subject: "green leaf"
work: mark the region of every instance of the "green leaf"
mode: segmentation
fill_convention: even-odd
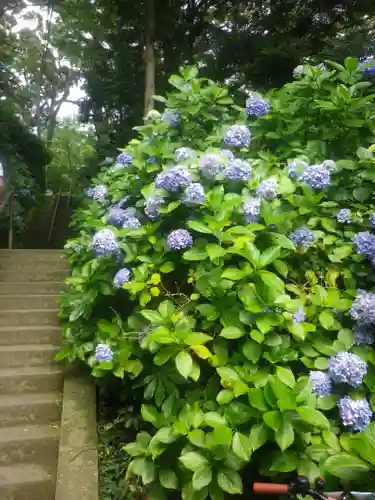
[[[160,266],[160,272],[164,274],[167,274],[171,272],[175,269],[175,266],[173,262],[169,261],[168,261],[164,263]]]
[[[214,244],[210,244],[206,245],[206,251],[209,257],[212,261],[218,258],[225,256],[227,252],[220,245]]]
[[[142,312],[141,310],[142,317],[143,316],[152,324],[161,324],[163,323],[163,319],[158,312],[151,310],[143,310]]]
[[[196,492],[200,490],[212,482],[212,471],[211,466],[207,465],[195,471],[192,478],[192,484],[193,488]]]
[[[267,271],[261,271],[260,270],[259,275],[266,286],[273,290],[274,291],[282,295],[285,291],[285,285],[283,281],[275,274],[271,272]]]
[[[143,404],[141,407],[141,414],[144,421],[152,423],[155,427],[158,427],[158,424],[160,416],[155,406],[151,405]]]
[[[244,336],[245,333],[241,328],[232,326],[231,327],[227,327],[221,330],[220,336],[229,339],[237,339],[243,336]]]
[[[249,401],[250,405],[255,408],[263,412],[268,412],[269,408],[265,400],[264,394],[262,390],[260,389],[255,388],[251,388],[248,393]]]
[[[243,345],[242,349],[244,356],[254,364],[258,362],[262,352],[262,348],[258,343],[254,341],[249,340]]]
[[[200,448],[206,448],[206,434],[200,429],[194,429],[193,431],[189,432],[188,437],[189,441],[196,446]]]
[[[290,239],[284,235],[277,233],[271,233],[270,236],[274,243],[282,248],[293,250],[295,250],[295,246],[294,245]]]
[[[154,481],[156,474],[156,469],[153,461],[149,460],[145,460],[142,470],[142,474],[141,475],[144,486]]]
[[[213,428],[214,428],[227,425],[227,420],[218,413],[213,411],[211,412],[206,412],[204,416],[204,420],[205,424]]]
[[[239,474],[235,470],[227,468],[222,468],[224,469],[220,469],[217,475],[217,480],[218,484],[222,490],[230,494],[242,494],[243,490],[242,480]]]
[[[370,470],[368,466],[364,461],[359,458],[355,456],[350,455],[346,453],[340,453],[342,454],[337,454],[328,458],[324,465],[325,470],[329,473],[341,479],[348,480],[354,480],[360,478],[362,475]]]
[[[189,353],[185,351],[181,351],[177,356],[175,362],[177,369],[182,376],[187,379],[191,372],[193,367],[193,361]]]
[[[323,311],[322,311],[319,316],[319,320],[322,327],[328,330],[334,325],[335,319],[333,314],[331,310],[327,309]]]
[[[259,266],[261,267],[265,267],[271,263],[275,260],[280,256],[280,247],[278,246],[271,246],[261,254],[259,261]]]
[[[159,473],[159,480],[162,486],[167,489],[177,489],[178,487],[178,481],[177,476],[173,470],[169,469],[161,469]]]
[[[208,227],[201,223],[193,220],[194,221],[189,221],[187,224],[189,227],[195,231],[206,234],[212,234],[212,232]]]
[[[187,452],[179,457],[179,459],[185,468],[194,472],[208,465],[208,462],[206,458],[202,455],[196,452]]]
[[[224,389],[217,394],[216,401],[221,405],[226,404],[233,400],[234,396],[233,392],[232,391],[228,389]]]
[[[268,436],[268,430],[266,426],[262,423],[257,424],[253,425],[250,432],[249,441],[253,450],[254,451],[261,447],[267,440]]]
[[[212,340],[212,339],[213,338],[206,334],[197,332],[195,332],[188,335],[184,339],[184,343],[190,346],[201,345],[202,345]]]
[[[276,374],[279,380],[292,389],[295,385],[295,378],[293,373],[291,369],[278,366],[276,369]]]
[[[205,250],[196,248],[192,248],[183,253],[183,257],[185,260],[194,261],[199,261],[204,260],[207,258],[207,254]]]
[[[236,432],[233,437],[232,448],[235,454],[240,458],[248,462],[252,454],[252,449],[249,438],[243,434]]]
[[[306,459],[303,459],[298,466],[297,470],[299,475],[303,475],[307,477],[310,481],[311,482],[315,480],[321,476],[320,469],[317,464],[316,464],[310,460]]]
[[[176,310],[174,306],[172,301],[168,300],[165,300],[159,305],[158,310],[162,318],[165,319],[171,320],[171,316],[175,313]]]
[[[222,273],[221,277],[224,278],[234,281],[240,280],[245,276],[245,272],[237,268],[228,268]]]
[[[293,425],[291,421],[284,416],[283,422],[281,426],[277,432],[275,432],[275,438],[276,442],[282,451],[284,451],[293,444],[294,440],[294,434]]]
[[[277,432],[282,424],[283,421],[281,413],[276,411],[271,411],[263,414],[263,419],[267,426],[271,428],[275,431]]]
[[[309,407],[301,407],[296,409],[301,418],[306,422],[317,428],[328,429],[329,427],[329,423],[326,417],[319,411]]]

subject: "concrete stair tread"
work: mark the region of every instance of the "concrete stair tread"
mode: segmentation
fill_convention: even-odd
[[[5,368],[0,368],[0,378],[5,377],[20,377],[38,375],[45,375],[45,376],[58,374],[62,373],[62,369],[59,368],[57,364],[56,365],[44,366],[21,366]]]
[[[20,314],[24,314],[24,315],[28,314],[44,312],[53,313],[51,312],[56,312],[56,314],[61,310],[57,309],[6,309],[1,311],[0,310],[0,314],[5,313]]]
[[[32,394],[8,395],[0,395],[0,414],[1,412],[1,408],[12,406],[21,406],[37,404],[42,404],[57,403],[59,400],[59,393],[30,393]]]
[[[57,298],[55,299],[61,298],[61,294],[9,294],[8,293],[7,298],[15,298],[19,299],[23,298],[27,299],[28,298]]]
[[[28,325],[24,326],[6,326],[0,327],[0,335],[1,337],[1,332],[18,331],[58,331],[62,332],[62,328],[61,326],[57,326],[51,325],[52,326],[44,325],[38,326],[34,325],[26,326]]]
[[[29,344],[31,345],[25,344],[27,345],[0,345],[0,352],[4,352],[23,351],[55,351],[59,348],[58,347],[51,344]]]
[[[41,465],[33,464],[16,464],[9,466],[0,466],[0,484],[2,488],[8,486],[12,486],[20,484],[32,484],[41,482],[52,481],[52,477]]]
[[[8,427],[0,428],[0,446],[6,443],[14,441],[32,440],[47,439],[59,439],[61,431],[60,426],[57,422],[56,424],[34,425],[20,426]]]

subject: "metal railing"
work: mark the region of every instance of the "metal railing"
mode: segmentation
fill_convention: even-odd
[[[5,198],[3,205],[0,208],[0,214],[5,208],[9,208],[9,217],[8,238],[8,249],[12,249],[13,247],[13,228],[14,206],[14,194],[13,190],[9,190],[6,195]]]

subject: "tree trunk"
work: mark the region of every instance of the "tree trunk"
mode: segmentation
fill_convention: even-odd
[[[145,72],[145,83],[144,106],[144,117],[154,106],[153,96],[155,93],[155,58],[154,43],[155,21],[155,0],[146,0],[146,11],[145,34],[144,56]]]

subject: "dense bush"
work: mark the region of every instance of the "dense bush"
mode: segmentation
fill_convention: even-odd
[[[302,66],[295,81],[263,98],[252,93],[244,109],[235,105],[225,89],[199,77],[193,67],[169,79],[176,91],[159,100],[167,105],[163,116],[153,110],[137,130],[140,138],[133,140],[119,156],[115,167],[105,167],[90,190],[84,206],[75,214],[74,224],[82,236],[66,244],[73,268],[68,295],[63,299],[62,314],[67,320],[66,345],[59,357],[86,360],[97,378],[111,371],[117,376],[134,379],[134,387],[144,387],[141,415],[146,426],[125,450],[133,458],[127,474],[140,476],[150,491],[150,498],[165,498],[169,490],[181,490],[183,499],[221,499],[226,494],[242,494],[245,466],[251,481],[260,475],[284,479],[297,471],[312,478],[323,474],[334,488],[336,478],[359,480],[362,489],[367,485],[360,474],[375,468],[375,427],[370,422],[375,401],[371,395],[375,382],[373,331],[375,320],[375,299],[372,267],[375,257],[373,182],[375,178],[373,153],[375,108],[372,87],[355,59],[348,58],[343,66],[327,62],[325,67]],[[368,487],[374,478],[367,473]]]

